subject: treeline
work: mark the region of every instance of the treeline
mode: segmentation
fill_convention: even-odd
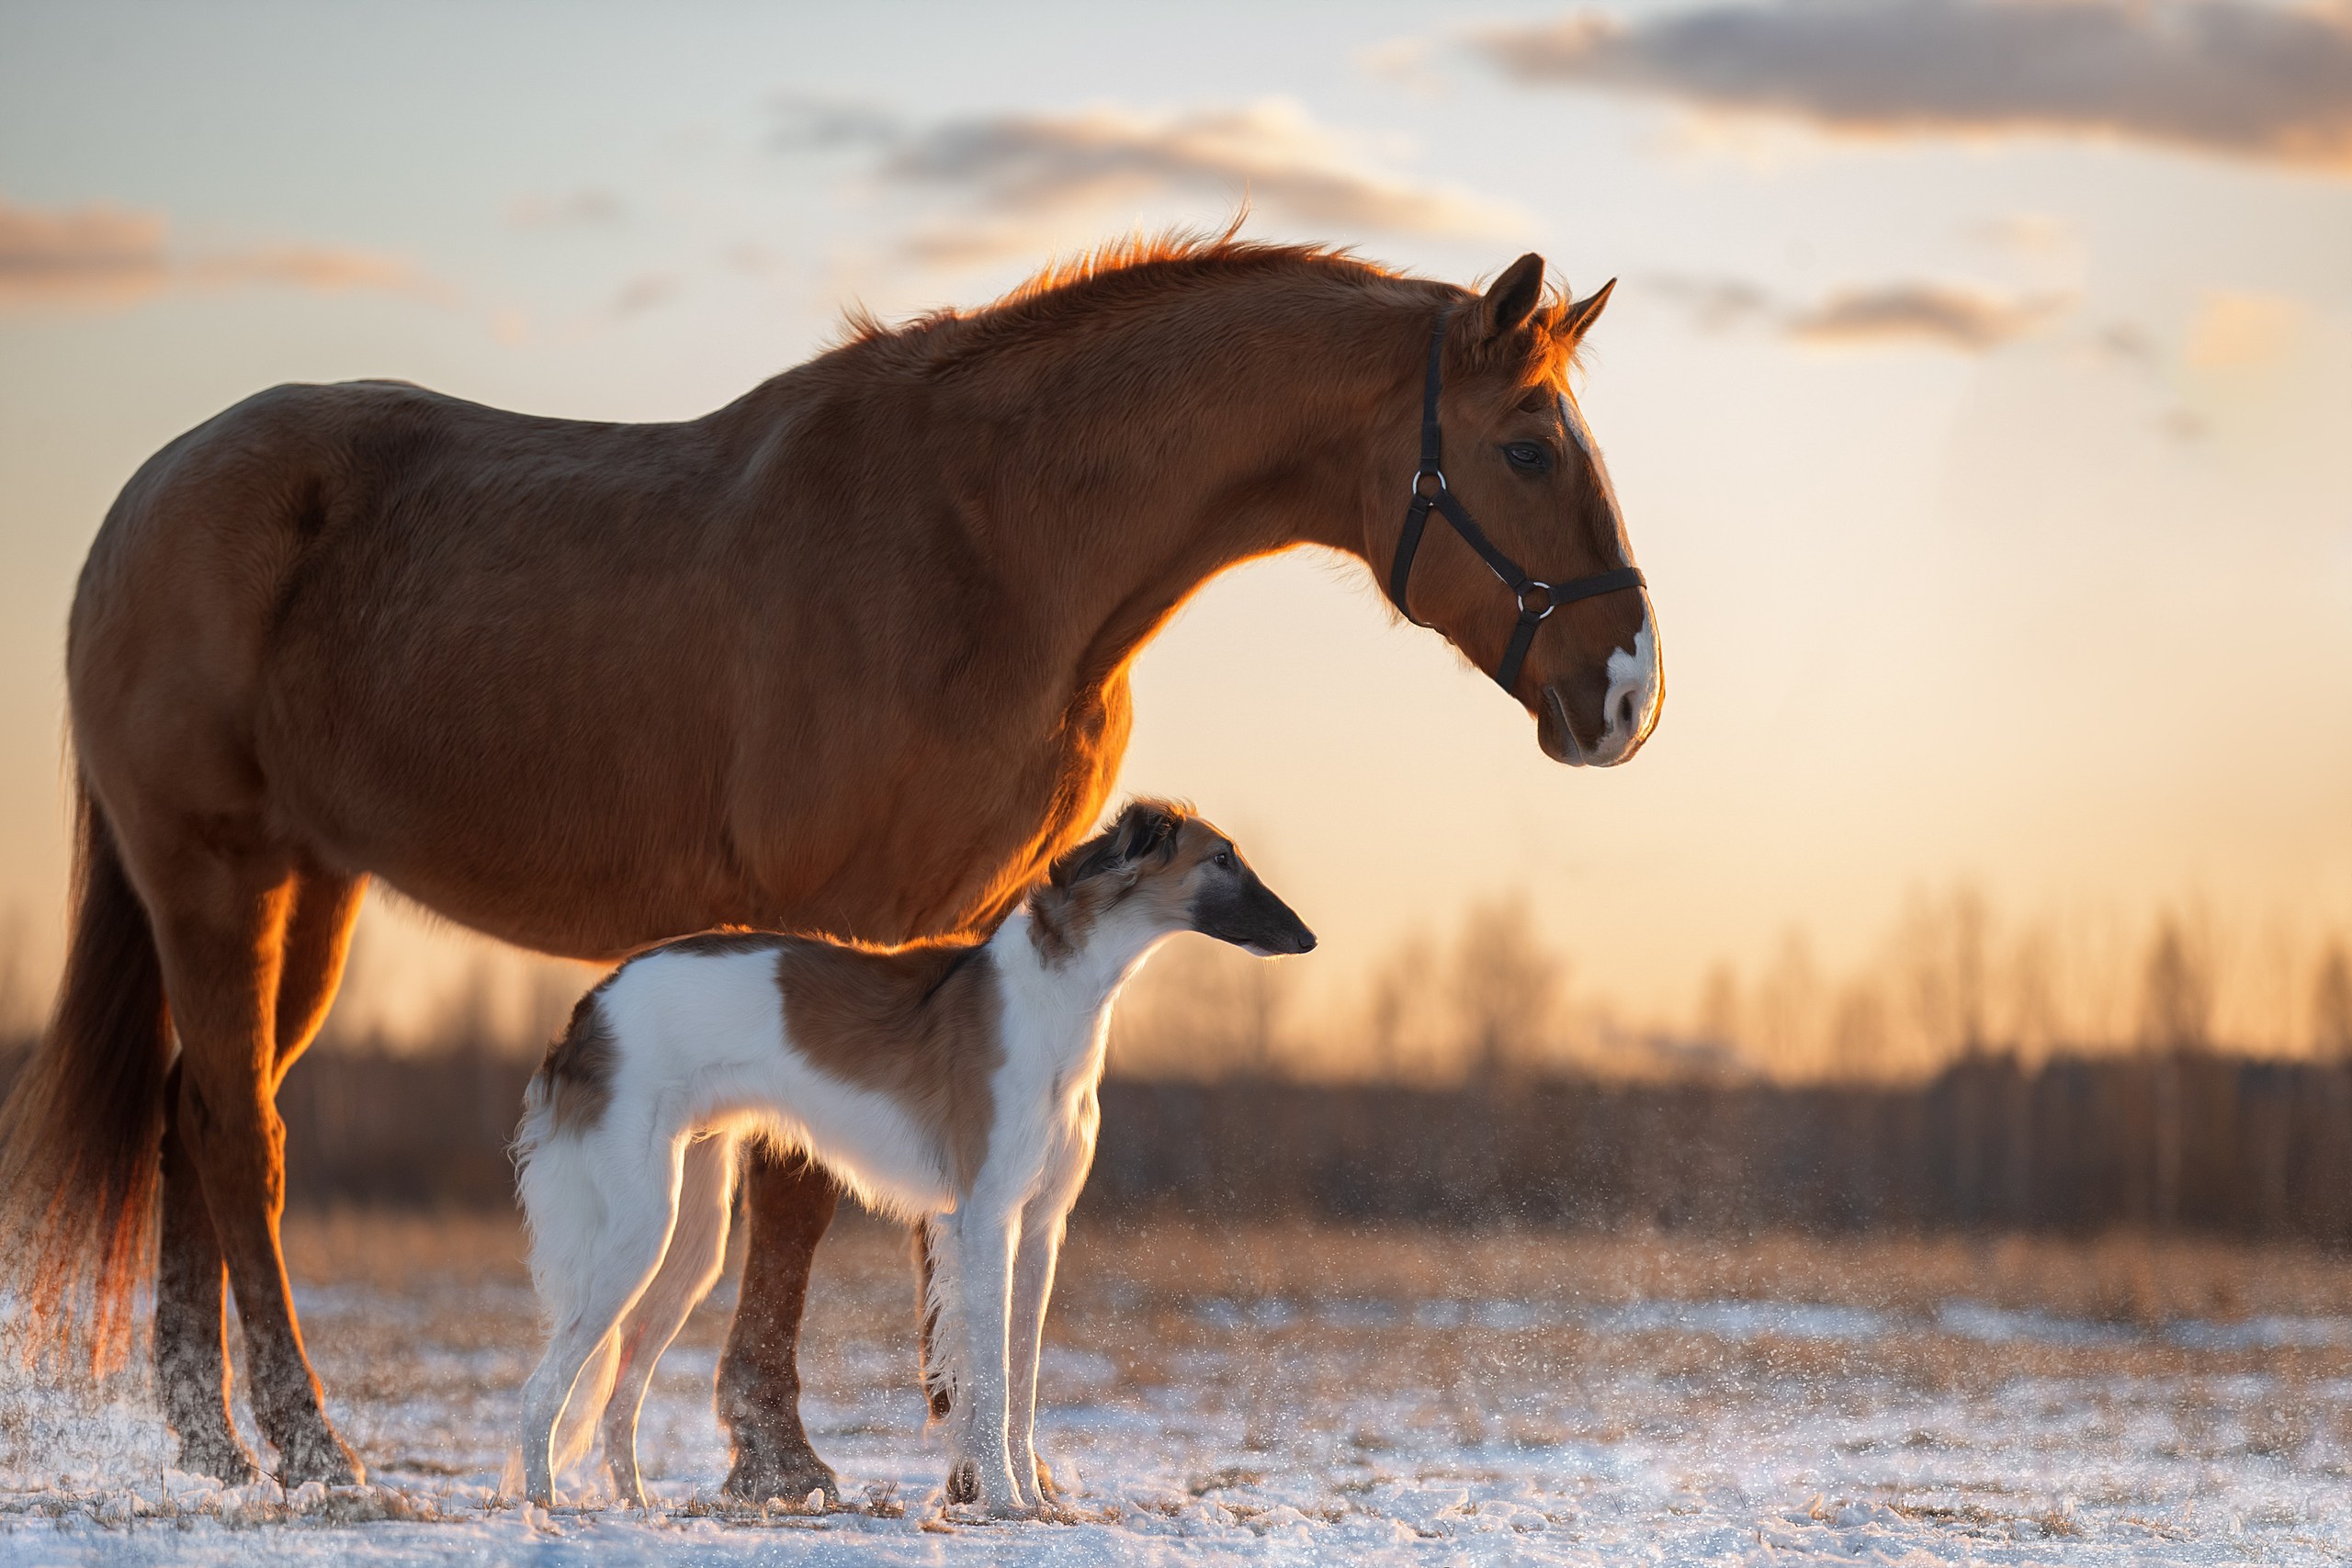
[[[2052,1057],[2030,1071],[2010,1056],[1973,1055],[1918,1085],[1782,1084],[1759,1080],[1620,1082],[1571,1075],[1487,1074],[1451,1087],[1309,1083],[1272,1077],[1188,1082],[1114,1079],[1104,1085],[1101,1147],[1085,1203],[1098,1213],[1304,1214],[1339,1219],[1810,1231],[1989,1229],[2084,1233],[2138,1226],[2352,1246],[2352,1064],[2281,1063],[2187,1051],[2153,1055]],[[467,1050],[431,1055],[313,1053],[282,1089],[290,1202],[302,1206],[498,1207],[513,1201],[507,1150],[529,1066],[500,1053]]]

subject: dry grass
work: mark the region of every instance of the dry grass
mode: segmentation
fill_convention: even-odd
[[[1601,1234],[1543,1230],[1462,1232],[1407,1226],[1343,1227],[1303,1223],[1218,1229],[1183,1222],[1150,1226],[1102,1225],[1074,1231],[1065,1267],[1065,1291],[1114,1287],[1147,1294],[1437,1300],[1517,1299],[1599,1305],[1655,1299],[1794,1301],[1921,1314],[1958,1298],[2094,1321],[2150,1325],[2185,1318],[2231,1320],[2255,1314],[2334,1314],[2352,1303],[2352,1257],[2292,1247],[2122,1234],[2085,1241],[2019,1235],[1971,1238],[1718,1236],[1694,1233]]]

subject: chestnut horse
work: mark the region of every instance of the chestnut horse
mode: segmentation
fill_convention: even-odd
[[[129,481],[93,543],[69,621],[68,675],[80,820],[70,958],[46,1044],[0,1117],[0,1273],[33,1352],[119,1365],[153,1258],[157,1382],[186,1467],[234,1480],[255,1473],[228,1416],[223,1274],[243,1323],[254,1413],[288,1486],[363,1474],[327,1419],[300,1339],[279,1248],[282,1133],[273,1093],[328,1010],[368,878],[493,938],[546,953],[611,961],[675,935],[731,924],[894,943],[985,930],[1097,818],[1129,738],[1131,661],[1187,596],[1228,566],[1305,543],[1358,555],[1387,576],[1403,532],[1425,390],[1441,385],[1450,494],[1479,518],[1490,547],[1548,581],[1630,573],[1617,503],[1566,388],[1571,355],[1605,300],[1548,294],[1540,256],[1522,257],[1481,295],[1315,250],[1225,239],[1134,245],[1045,276],[987,310],[856,330],[849,341],[697,421],[639,426],[522,417],[389,381],[276,388],[172,441]],[[1459,535],[1438,529],[1410,567],[1410,612],[1510,687],[1555,759],[1608,765],[1631,756],[1655,725],[1661,686],[1646,592],[1620,588],[1562,605],[1530,642],[1517,635],[1522,601]],[[750,1263],[717,1389],[736,1456],[729,1489],[754,1499],[836,1486],[800,1427],[795,1351],[810,1258],[835,1201],[820,1172],[771,1161],[750,1175]]]

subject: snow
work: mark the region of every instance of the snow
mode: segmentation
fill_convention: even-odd
[[[708,1398],[726,1303],[704,1309],[666,1360],[645,1415],[641,1450],[657,1506],[647,1515],[608,1506],[584,1487],[550,1513],[514,1506],[497,1493],[518,1387],[538,1348],[531,1298],[500,1235],[438,1245],[430,1226],[381,1236],[356,1221],[302,1272],[300,1305],[336,1420],[374,1468],[368,1488],[227,1488],[169,1467],[172,1446],[139,1387],[94,1407],[28,1382],[0,1388],[0,1562],[2338,1562],[2352,1552],[2352,1319],[2293,1308],[2137,1322],[2014,1301],[1871,1288],[1842,1300],[1701,1292],[1643,1294],[1590,1286],[1576,1242],[1329,1235],[1217,1254],[1216,1239],[1077,1230],[1045,1370],[1041,1444],[1071,1491],[1055,1521],[990,1525],[940,1508],[941,1453],[913,1388],[910,1275],[896,1235],[854,1224],[826,1247],[810,1314],[805,1411],[818,1446],[843,1474],[850,1507],[732,1509],[715,1496],[727,1458]],[[1702,1258],[1662,1272],[1717,1287]]]

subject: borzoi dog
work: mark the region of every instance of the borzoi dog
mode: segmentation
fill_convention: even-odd
[[[1033,1437],[1040,1336],[1066,1218],[1089,1172],[1100,1116],[1097,1096],[1113,999],[1154,948],[1175,932],[1196,931],[1267,957],[1309,952],[1316,938],[1211,824],[1173,806],[1137,801],[1105,833],[1070,852],[986,942],[875,950],[780,935],[722,932],[668,943],[629,961],[582,1000],[529,1089],[517,1149],[535,1280],[552,1337],[524,1393],[521,1439],[527,1497],[548,1505],[554,1473],[584,1452],[599,1412],[616,1494],[643,1505],[634,1444],[639,1408],[659,1357],[721,1270],[739,1143],[758,1136],[808,1153],[870,1206],[925,1224],[926,1384],[948,1411],[953,1449],[947,1495],[1004,1517],[1033,1513],[1044,1501]]]

